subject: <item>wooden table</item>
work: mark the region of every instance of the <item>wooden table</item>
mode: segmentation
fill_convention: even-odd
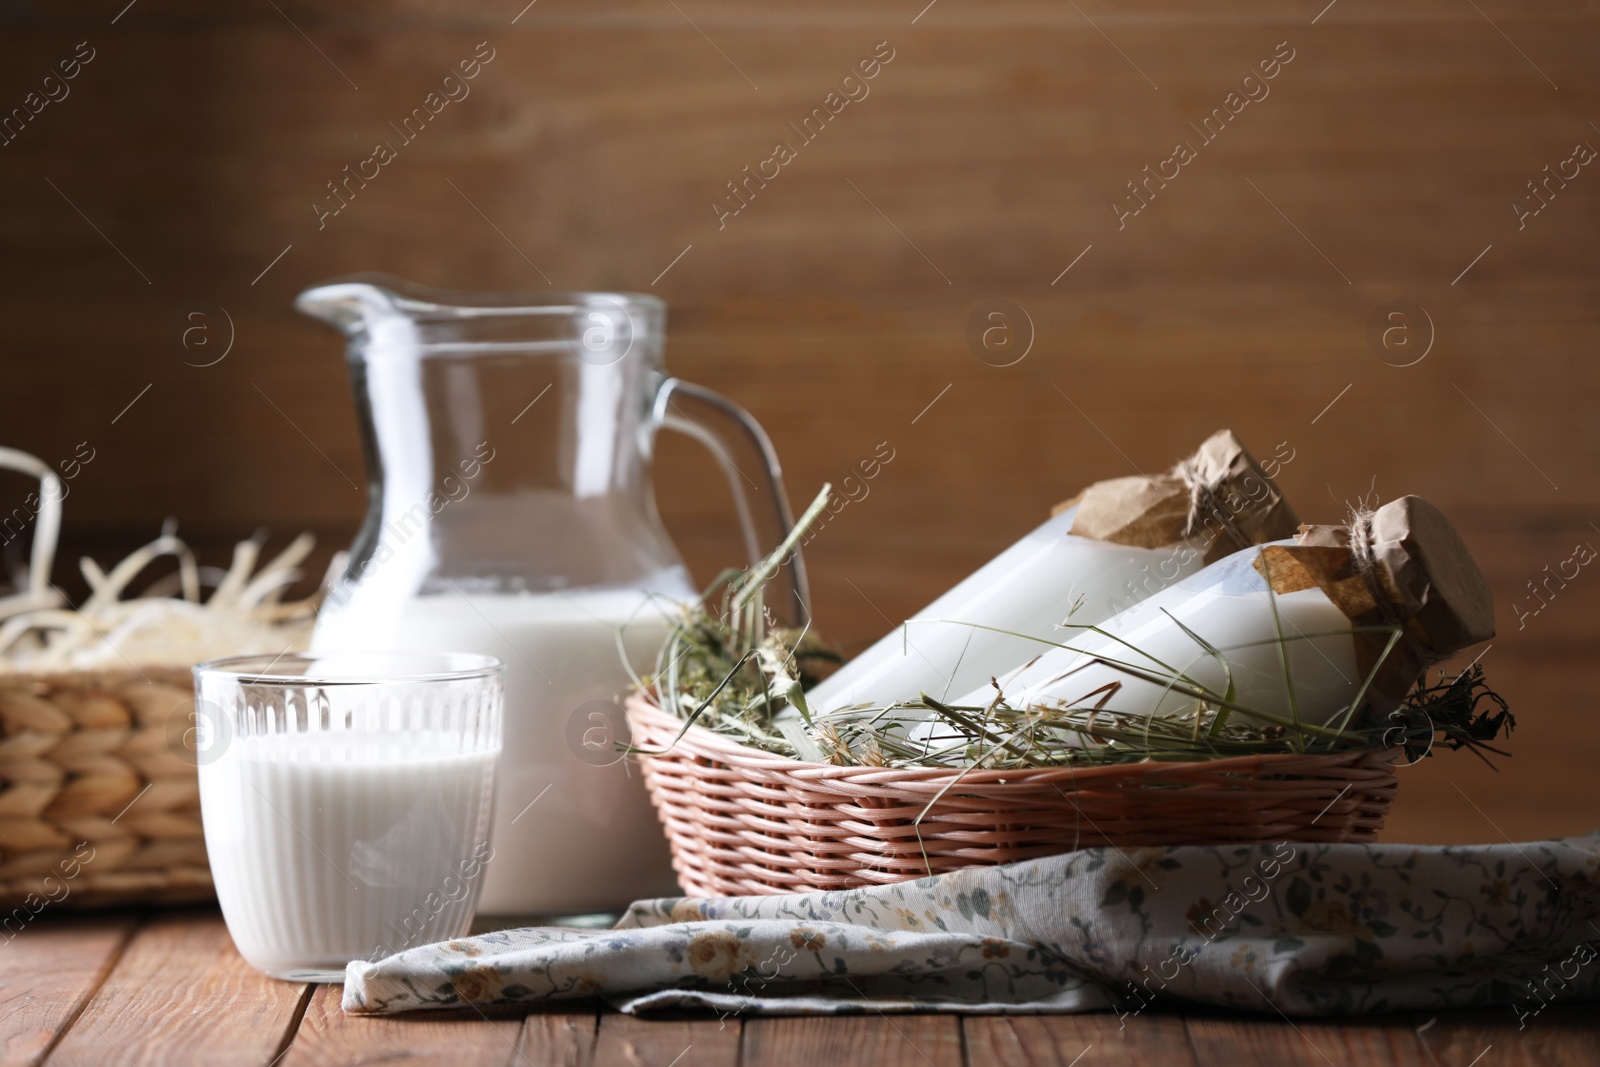
[[[214,908],[89,915],[45,911],[0,949],[0,1032],[4,1064],[97,1065],[257,1065],[477,1063],[704,1067],[777,1064],[936,1067],[977,1064],[1291,1065],[1353,1064],[1485,1067],[1600,1063],[1600,1005],[1549,1007],[1520,1028],[1508,1008],[1320,1023],[1211,1013],[1145,1013],[1120,1023],[1115,1015],[976,1017],[930,1015],[719,1019],[713,1017],[633,1018],[584,1002],[531,1013],[431,1012],[391,1018],[347,1017],[339,1011],[340,988],[282,983],[257,974],[238,956]]]

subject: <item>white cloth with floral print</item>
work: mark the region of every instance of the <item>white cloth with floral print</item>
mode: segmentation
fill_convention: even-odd
[[[614,929],[531,928],[494,932],[409,950],[379,961],[348,964],[343,1009],[364,1014],[602,996],[628,1013],[668,1008],[766,1014],[907,1011],[1137,1013],[1153,1001],[1203,1003],[1301,1016],[1497,1005],[1525,1020],[1555,1000],[1600,999],[1600,838],[1599,834],[1565,840],[1472,847],[1326,844],[1100,849],[850,891],[717,899],[672,898],[635,903]]]

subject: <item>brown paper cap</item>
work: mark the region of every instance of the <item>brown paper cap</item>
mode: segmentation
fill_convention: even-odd
[[[1407,495],[1371,513],[1368,538],[1372,568],[1369,581],[1358,569],[1349,526],[1303,526],[1294,546],[1264,545],[1257,567],[1279,595],[1317,586],[1357,626],[1401,625],[1405,635],[1384,660],[1370,688],[1371,704],[1385,710],[1400,703],[1428,666],[1494,636],[1493,603],[1489,585],[1450,521],[1435,507],[1419,497]],[[1358,665],[1365,675],[1377,664],[1388,639],[1383,633],[1356,634]]]
[[[1276,485],[1230,430],[1217,431],[1194,454],[1168,474],[1131,476],[1098,482],[1053,510],[1054,514],[1075,503],[1079,506],[1070,532],[1077,536],[1140,548],[1163,548],[1190,540],[1208,547],[1204,560],[1207,564],[1243,547],[1292,536],[1299,521]],[[1190,485],[1195,479],[1208,488],[1213,502],[1209,513],[1190,517],[1194,498]],[[1179,473],[1187,467],[1189,478]]]

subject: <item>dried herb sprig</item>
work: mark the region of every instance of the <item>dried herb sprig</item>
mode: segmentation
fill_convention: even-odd
[[[1504,699],[1488,687],[1480,664],[1475,662],[1452,678],[1446,679],[1442,672],[1437,683],[1430,686],[1421,681],[1402,706],[1392,713],[1382,742],[1387,745],[1404,747],[1407,762],[1415,762],[1430,755],[1436,745],[1443,744],[1456,751],[1466,748],[1489,763],[1485,751],[1506,757],[1510,754],[1488,743],[1514,731],[1515,719]]]

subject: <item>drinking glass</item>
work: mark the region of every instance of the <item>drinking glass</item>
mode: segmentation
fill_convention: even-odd
[[[242,957],[269,976],[296,981],[342,982],[346,963],[466,934],[476,908],[483,866],[488,860],[495,770],[501,746],[504,664],[493,656],[459,653],[408,654],[346,653],[259,655],[210,660],[195,667],[198,771],[206,845],[217,894],[230,933]]]

